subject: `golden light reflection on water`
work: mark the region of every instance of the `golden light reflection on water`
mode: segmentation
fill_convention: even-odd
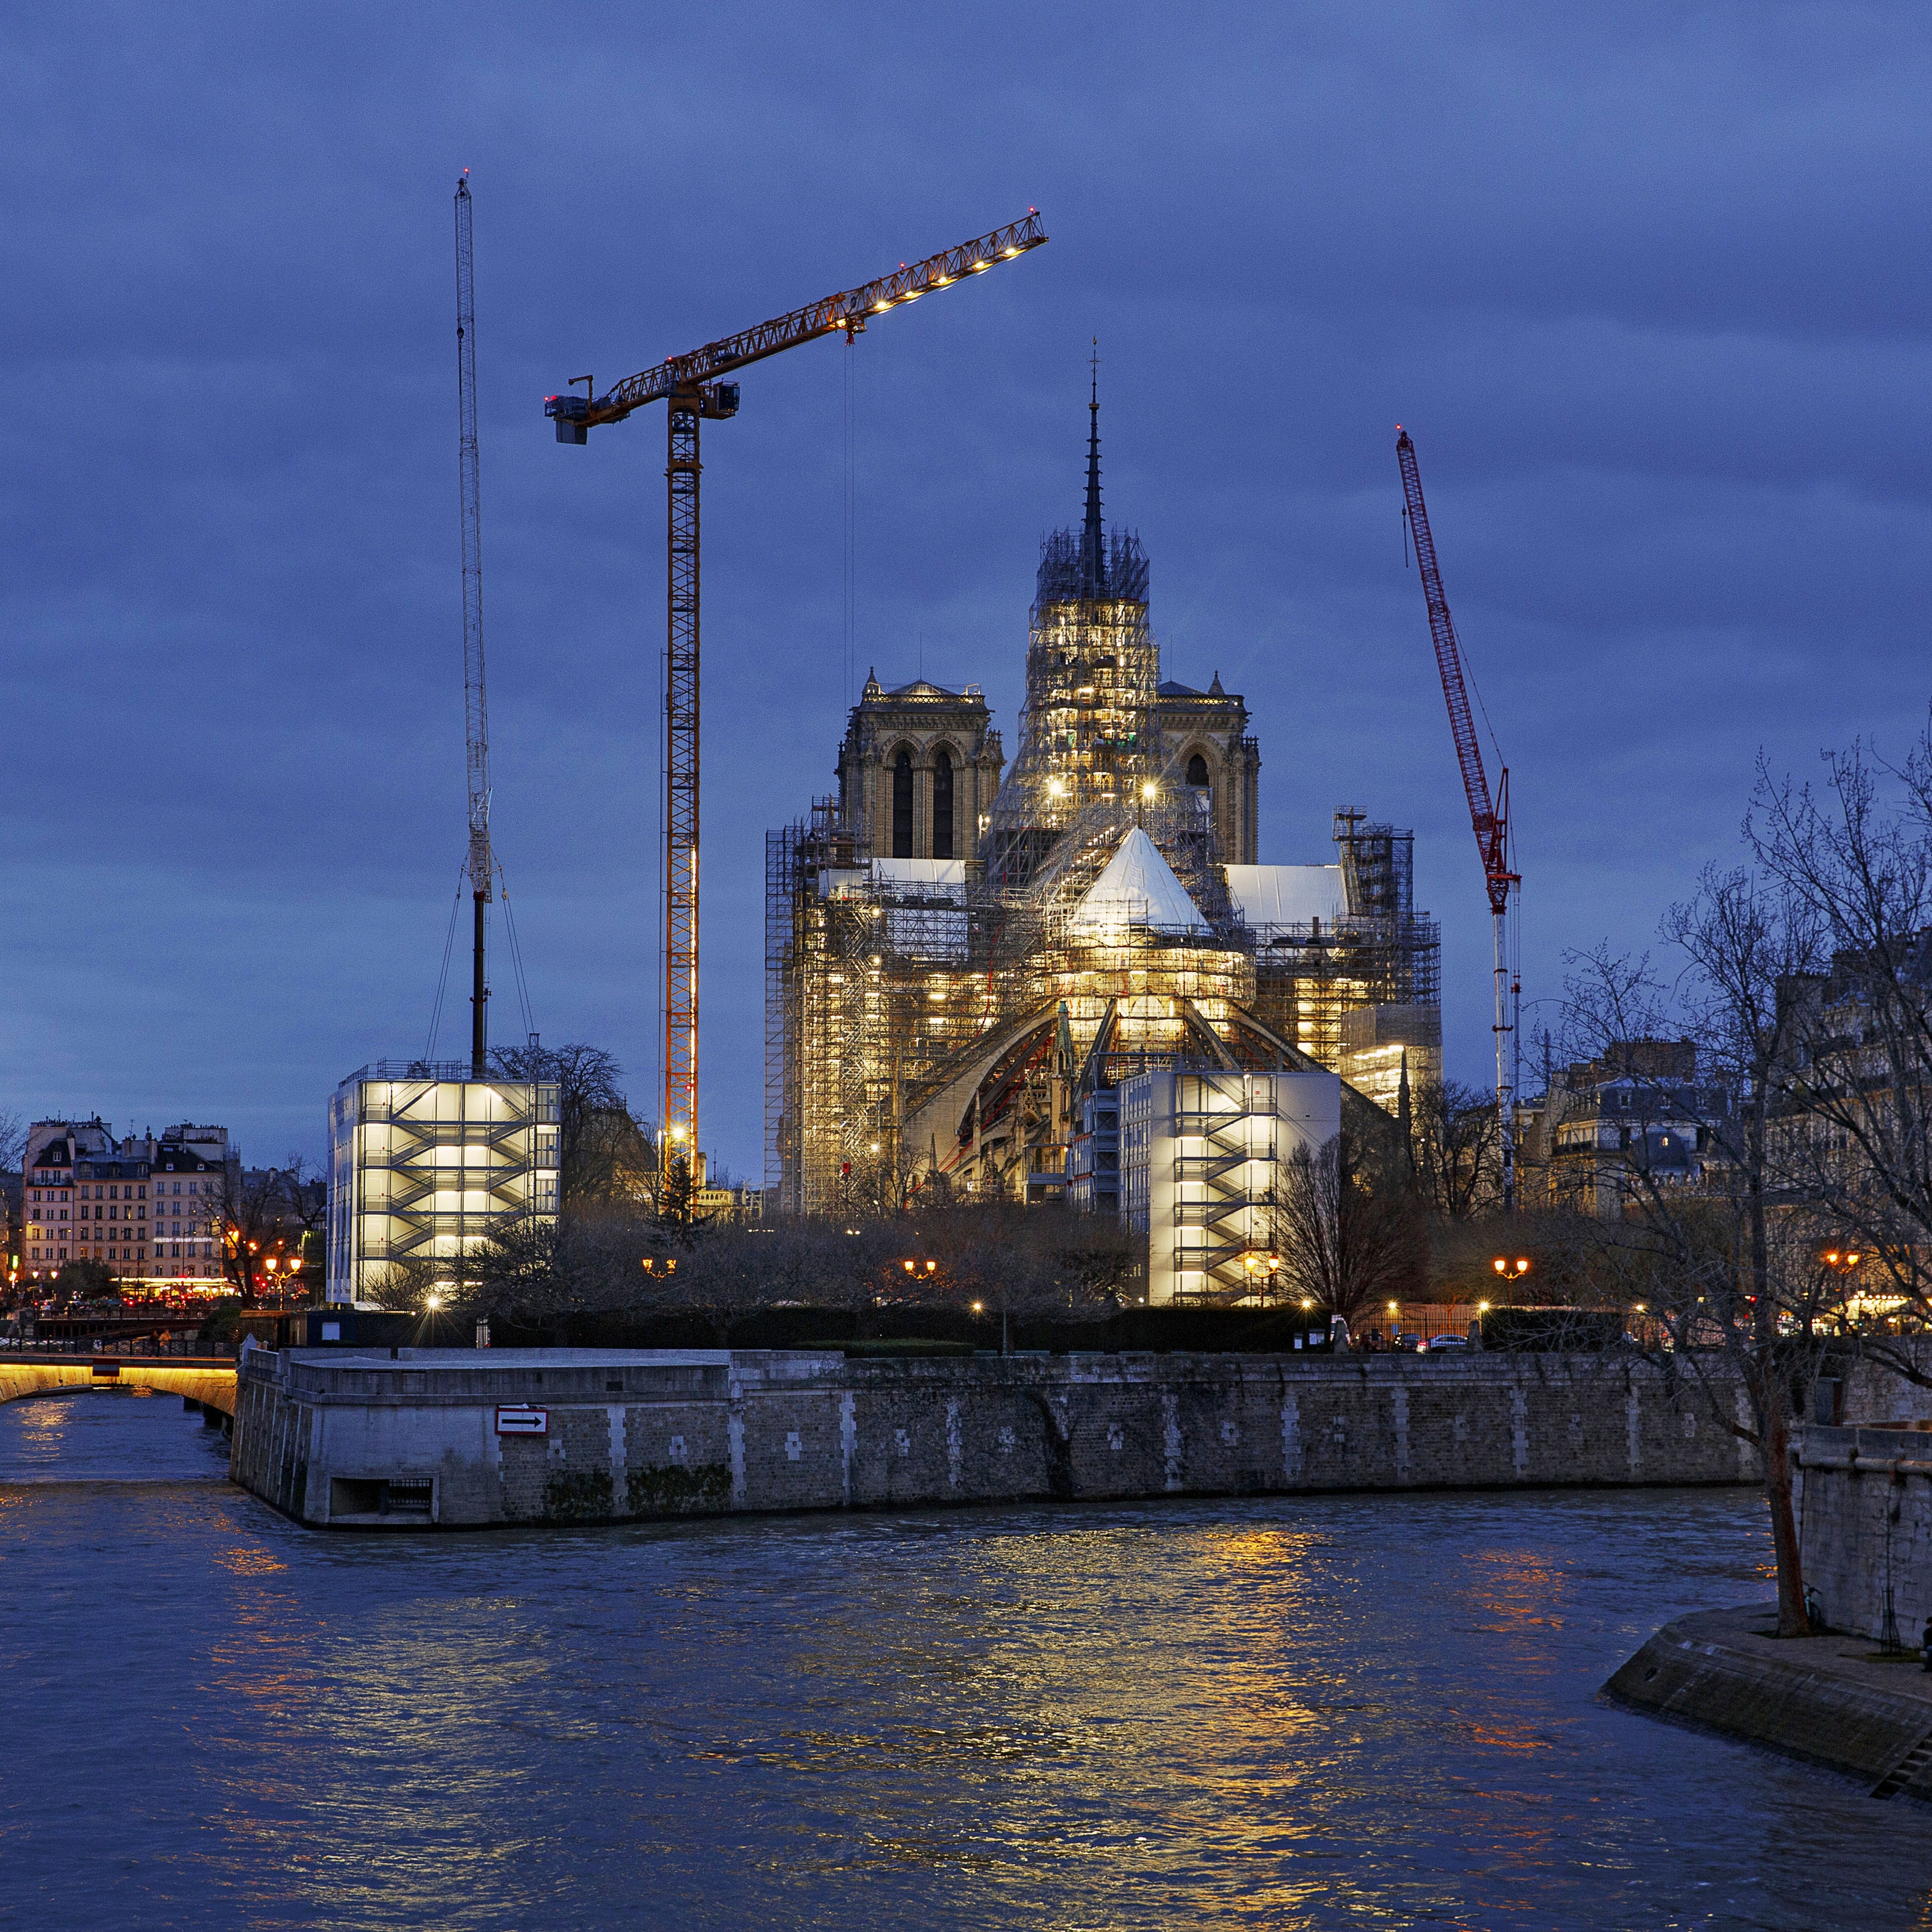
[[[1593,1696],[1604,1672],[1662,1614],[1736,1591],[1762,1562],[1756,1518],[1722,1495],[1345,1498],[680,1525],[613,1532],[355,1539],[303,1532],[220,1484],[0,1486],[0,1618],[14,1636],[15,1734],[46,1791],[113,1790],[118,1859],[91,1863],[90,1922],[374,1925],[1234,1928],[1560,1927],[1583,1931],[1731,1922],[1796,1931],[1932,1920],[1924,1908],[1932,1862],[1916,1822],[1803,1768],[1606,1710]],[[82,1844],[53,1803],[1,1813],[10,1874],[70,1871]],[[99,1694],[95,1658],[133,1646],[138,1661],[116,1676],[113,1732],[57,1720]],[[114,1780],[104,1751],[152,1738],[153,1774]],[[152,1441],[168,1404],[118,1413]],[[14,1443],[0,1410],[0,1485]]]

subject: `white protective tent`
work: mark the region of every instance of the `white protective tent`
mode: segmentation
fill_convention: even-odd
[[[1083,896],[1069,922],[1069,934],[1083,940],[1106,940],[1118,936],[1133,926],[1168,933],[1208,935],[1210,929],[1180,880],[1144,830],[1136,827],[1128,833],[1099,878]]]

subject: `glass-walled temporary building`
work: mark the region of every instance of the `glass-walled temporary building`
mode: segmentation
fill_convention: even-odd
[[[330,1102],[330,1190],[328,1300],[343,1303],[368,1298],[399,1264],[454,1262],[488,1238],[556,1216],[559,1184],[559,1088],[552,1083],[470,1078],[467,1064],[418,1062],[380,1062],[353,1073],[338,1087]]]
[[[1340,1132],[1341,1080],[1329,1071],[1243,1072],[1168,1070],[1135,1075],[1119,1085],[1120,1214],[1125,1225],[1146,1238],[1146,1299],[1150,1305],[1180,1302],[1238,1303],[1268,1298],[1287,1167],[1300,1149],[1312,1156]]]

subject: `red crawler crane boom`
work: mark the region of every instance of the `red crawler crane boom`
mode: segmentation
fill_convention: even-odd
[[[1503,766],[1493,802],[1480,751],[1459,646],[1443,586],[1427,518],[1412,440],[1398,424],[1397,456],[1436,654],[1476,841],[1481,854],[1494,929],[1496,1082],[1503,1204],[1506,1212],[1515,1206],[1513,1043],[1516,1026],[1508,952],[1508,916],[1510,892],[1520,885],[1520,876],[1511,868],[1508,819],[1509,772]]]

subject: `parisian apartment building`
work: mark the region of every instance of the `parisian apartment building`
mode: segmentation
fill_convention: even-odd
[[[222,1276],[222,1203],[238,1170],[239,1156],[224,1126],[182,1123],[161,1133],[118,1137],[98,1116],[89,1119],[37,1120],[29,1130],[22,1162],[21,1276],[23,1282],[50,1281],[70,1259],[100,1261],[118,1277],[156,1287],[202,1286]]]

